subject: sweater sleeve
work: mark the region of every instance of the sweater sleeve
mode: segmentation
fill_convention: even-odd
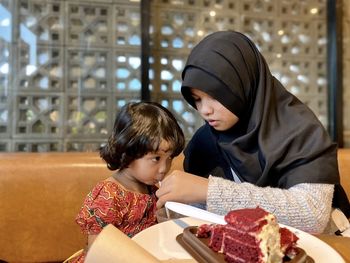
[[[268,187],[259,187],[249,183],[237,183],[210,175],[209,179],[207,199],[207,209],[212,212],[220,214],[225,214],[231,210],[258,206],[274,214],[277,218],[279,223],[294,227],[306,232],[313,233],[322,233],[325,229],[330,219],[331,210],[334,187],[332,184],[308,184],[306,183],[298,184],[288,189],[284,189]]]

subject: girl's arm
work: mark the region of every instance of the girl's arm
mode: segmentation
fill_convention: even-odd
[[[208,186],[207,209],[212,212],[225,215],[228,211],[236,209],[259,206],[264,209],[274,214],[277,218],[279,223],[294,227],[307,232],[314,233],[322,233],[325,229],[330,219],[334,186],[330,184],[311,184],[305,183],[296,185],[288,189],[284,189],[268,187],[259,187],[249,183],[242,183],[238,184],[234,182],[210,176]]]

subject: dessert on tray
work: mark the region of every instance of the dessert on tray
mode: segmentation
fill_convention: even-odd
[[[298,237],[292,232],[288,228],[280,227],[275,216],[259,207],[256,208],[242,209],[230,211],[225,217],[226,225],[214,224],[204,224],[197,227],[188,227],[177,237],[177,241],[199,262],[238,262],[270,263],[287,262],[315,262],[302,249],[297,246]]]

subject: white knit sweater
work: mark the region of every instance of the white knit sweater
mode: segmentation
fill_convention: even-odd
[[[296,185],[288,189],[284,189],[268,187],[259,187],[249,183],[236,183],[232,181],[216,177],[210,176],[209,179],[207,199],[207,210],[219,214],[225,214],[231,210],[258,206],[274,214],[277,218],[279,223],[294,227],[310,233],[323,233],[330,221],[331,208],[334,186],[330,184],[313,184],[305,183]]]

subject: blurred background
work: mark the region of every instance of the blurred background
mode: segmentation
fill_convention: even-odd
[[[243,32],[255,42],[266,59],[274,76],[282,82],[287,89],[310,107],[340,147],[350,147],[350,0],[156,0],[150,1],[104,0],[0,0],[0,152],[96,151],[105,141],[112,128],[115,115],[119,108],[129,101],[150,100],[160,102],[175,114],[188,139],[202,123],[201,119],[183,99],[180,92],[181,82],[181,72],[191,49],[207,34],[221,30],[235,30]]]

